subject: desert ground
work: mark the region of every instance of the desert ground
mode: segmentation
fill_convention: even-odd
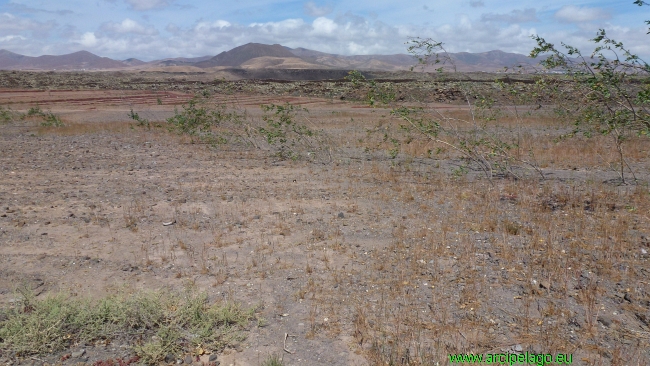
[[[74,89],[74,75],[59,79],[43,72],[40,81],[31,83],[27,73],[3,74],[0,104],[17,116],[36,106],[59,117],[64,126],[45,126],[36,116],[10,119],[0,126],[0,308],[9,309],[20,305],[25,288],[38,300],[62,293],[69,297],[100,299],[112,293],[157,290],[181,291],[189,288],[206,293],[209,302],[235,302],[256,311],[240,340],[223,347],[204,345],[199,361],[224,365],[261,365],[274,354],[286,365],[449,365],[448,354],[531,353],[571,354],[575,365],[650,365],[650,174],[650,144],[647,138],[633,138],[628,144],[628,159],[639,181],[621,185],[614,168],[617,156],[607,137],[557,139],[568,127],[550,114],[514,118],[508,105],[492,127],[504,133],[517,132],[523,156],[532,156],[537,170],[520,163],[512,168],[517,176],[495,174],[490,179],[451,149],[439,148],[430,141],[417,140],[389,153],[393,147],[382,131],[401,122],[389,110],[358,101],[359,92],[345,84],[283,83],[246,84],[185,77],[172,86],[134,81],[139,87],[122,88],[120,83],[82,82]],[[209,144],[167,131],[164,124],[201,90],[209,91],[204,97],[245,114],[253,126],[264,121],[260,105],[289,103],[309,109],[295,118],[326,136],[325,159],[277,157],[266,145]],[[133,339],[117,336],[113,339],[70,344],[68,348],[47,353],[14,352],[10,347],[0,348],[0,362],[7,365],[86,364],[134,356]],[[440,89],[426,105],[445,116],[469,119],[471,105]],[[162,363],[184,363],[192,348],[166,358]],[[145,128],[128,116],[131,111],[161,127]],[[396,91],[408,101],[409,90],[396,81]]]

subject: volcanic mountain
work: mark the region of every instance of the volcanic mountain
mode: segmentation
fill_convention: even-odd
[[[51,70],[109,69],[122,68],[129,66],[123,62],[104,57],[98,56],[86,51],[81,51],[69,54],[56,56],[52,55],[46,55],[35,57],[21,55],[5,50],[0,50],[0,69],[11,69],[15,70],[20,69]]]
[[[282,64],[286,61],[288,61],[298,68],[305,68],[299,66],[308,66],[308,62],[295,55],[287,48],[278,44],[270,45],[255,43],[249,43],[221,53],[208,60],[195,63],[193,66],[204,68],[217,66],[236,67],[240,67],[251,60],[261,58],[265,58],[267,62],[261,62],[261,67],[276,66]],[[314,64],[312,68],[322,68],[323,65]]]

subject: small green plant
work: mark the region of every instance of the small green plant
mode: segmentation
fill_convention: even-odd
[[[284,365],[282,360],[281,357],[275,354],[271,355],[262,363],[262,366],[282,366]]]
[[[38,106],[32,107],[25,113],[21,115],[20,119],[23,120],[27,119],[29,117],[37,117],[42,119],[41,126],[46,127],[61,127],[65,126],[59,116],[50,111],[45,112]]]
[[[197,137],[200,141],[215,145],[228,143],[224,133],[220,133],[215,129],[225,122],[231,122],[237,125],[241,125],[244,117],[235,111],[229,111],[225,105],[208,106],[205,101],[195,97],[185,104],[182,111],[175,109],[175,114],[167,120],[169,130],[181,134],[185,134],[193,137]]]
[[[5,124],[13,121],[15,117],[14,113],[13,112],[10,108],[7,108],[0,106],[0,124]]]
[[[28,111],[23,117],[23,118],[29,116],[29,117],[34,116],[43,116],[46,114],[41,110],[40,106],[35,106],[37,107],[31,107]]]
[[[41,126],[48,127],[63,127],[64,125],[60,118],[56,115],[51,112],[47,112],[44,116],[44,120],[41,124]]]
[[[459,178],[465,176],[469,171],[469,170],[465,165],[461,165],[452,171],[452,176],[456,178]]]
[[[360,72],[356,70],[352,70],[350,71],[349,71],[347,76],[345,76],[344,80],[351,82],[355,88],[359,87],[360,86],[367,81],[364,75]]]
[[[316,150],[315,141],[315,132],[303,124],[298,123],[295,119],[298,113],[308,112],[309,111],[305,108],[286,103],[285,105],[277,105],[273,104],[260,106],[264,112],[262,119],[267,125],[258,128],[258,131],[264,138],[269,145],[276,148],[276,156],[282,159],[287,159],[298,160],[302,155],[301,150],[306,149],[312,151]]]
[[[131,108],[130,112],[128,115],[131,119],[137,122],[137,126],[142,127],[146,127],[147,129],[151,129],[151,124],[149,120],[144,118],[140,117],[138,113],[136,112]]]

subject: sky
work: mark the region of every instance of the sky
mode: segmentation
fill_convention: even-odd
[[[484,52],[493,50],[529,54],[535,43],[530,36],[536,34],[557,45],[563,42],[577,47],[588,55],[595,48],[591,40],[602,27],[611,38],[622,42],[634,53],[650,62],[650,35],[645,21],[650,19],[650,6],[634,6],[634,0],[573,2],[554,0],[440,0],[436,1],[358,0],[353,1],[325,0],[302,1],[272,0],[211,1],[203,0],[0,0],[0,49],[31,56],[47,54],[58,55],[84,50],[103,56],[122,60],[133,57],[146,61],[165,58],[211,56],[250,42],[282,45],[294,48],[302,47],[323,52],[345,55],[386,54],[406,53],[410,37],[430,38],[443,44],[448,52]]]

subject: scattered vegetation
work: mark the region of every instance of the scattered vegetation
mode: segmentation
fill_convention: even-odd
[[[234,303],[209,304],[205,293],[188,292],[178,293],[163,291],[113,295],[100,299],[78,299],[62,293],[39,301],[28,293],[23,291],[23,300],[13,307],[0,309],[0,348],[5,352],[13,352],[21,356],[51,353],[61,351],[74,344],[121,337],[129,339],[141,362],[150,364],[160,362],[169,354],[177,356],[184,352],[188,352],[200,345],[205,352],[221,350],[231,342],[241,340],[243,336],[241,332],[253,315],[254,309],[245,309]]]
[[[56,115],[50,111],[45,112],[41,110],[42,109],[38,106],[34,107],[31,107],[26,113],[21,115],[20,119],[23,120],[27,119],[31,117],[34,117],[42,119],[41,126],[44,127],[64,127],[64,123],[62,121],[59,116]]]
[[[284,105],[262,105],[261,108],[264,113],[262,119],[267,125],[258,128],[257,130],[267,143],[271,147],[275,150],[275,155],[281,159],[289,159],[296,160],[302,157],[305,152],[312,155],[318,150],[325,146],[320,146],[315,132],[304,124],[300,124],[295,120],[298,113],[308,113],[307,109],[287,103]]]
[[[15,117],[15,113],[9,108],[7,108],[0,106],[0,124],[4,124],[9,123],[13,121]]]
[[[279,356],[274,354],[274,355],[269,356],[262,364],[262,366],[283,366],[284,364]]]
[[[235,145],[253,146],[257,148],[270,150],[272,155],[282,160],[296,160],[303,159],[325,161],[331,161],[331,146],[327,144],[327,138],[323,133],[308,126],[307,109],[287,102],[283,105],[265,104],[260,106],[263,113],[261,123],[235,107],[229,107],[224,103],[220,103],[213,100],[209,92],[203,91],[182,106],[182,110],[174,109],[174,116],[167,119],[168,131],[191,137],[191,143],[201,142],[214,146],[230,144]],[[150,129],[152,122],[141,117],[131,109],[129,114],[130,118],[138,122],[137,126]]]

